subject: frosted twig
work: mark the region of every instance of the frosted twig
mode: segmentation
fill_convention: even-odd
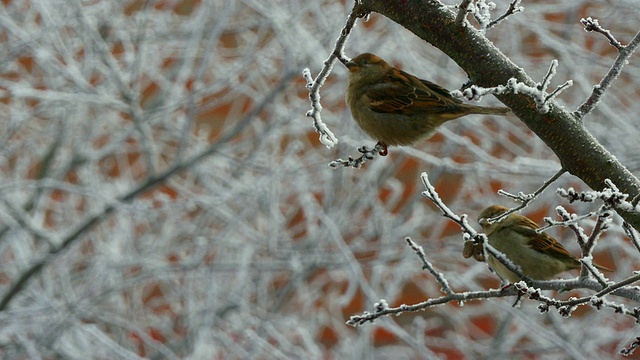
[[[584,268],[581,271],[581,276],[586,276],[586,273],[582,274],[584,270],[588,271],[596,280],[597,281],[604,287],[608,286],[608,282],[604,275],[593,266],[592,259],[593,258],[588,258],[588,259],[583,257],[579,260]]]
[[[617,312],[633,317],[636,321],[640,321],[640,309],[636,308],[629,310],[623,305],[604,300],[605,295],[614,293],[618,290],[624,288],[629,285],[640,280],[640,274],[636,274],[628,278],[619,282],[611,284],[603,288],[593,295],[577,298],[573,297],[567,300],[563,301],[558,300],[547,297],[540,294],[540,289],[531,287],[522,281],[515,284],[515,286],[518,290],[527,294],[531,300],[536,300],[542,303],[539,307],[540,312],[547,312],[550,306],[557,308],[561,315],[568,317],[578,306],[589,304],[599,310],[603,307],[608,307],[613,309]],[[639,291],[635,287],[626,289],[631,290],[635,290],[636,294]]]
[[[491,19],[491,11],[495,10],[496,4],[493,2],[486,2],[486,0],[476,0],[475,4],[473,4],[471,8],[472,10],[471,12],[474,17],[480,26],[480,29],[483,30],[487,29]]]
[[[557,88],[550,95],[546,92],[551,80],[556,73],[556,70],[558,65],[558,61],[554,59],[551,63],[549,69],[542,82],[538,83],[533,87],[517,81],[514,77],[508,81],[507,86],[514,94],[522,93],[531,97],[536,102],[536,107],[541,114],[544,114],[550,111],[549,101],[556,97],[559,93],[573,84],[572,80],[568,80]]]
[[[422,269],[427,270],[433,275],[436,280],[441,286],[441,290],[447,295],[453,295],[454,293],[448,283],[444,276],[441,272],[436,271],[432,264],[427,260],[423,248],[415,243],[410,237],[406,237],[405,240],[408,243],[412,250],[414,250],[423,263]]]
[[[584,25],[584,30],[587,32],[597,32],[603,34],[609,41],[612,46],[619,50],[623,47],[619,41],[617,41],[610,31],[605,29],[600,25],[598,20],[590,17],[585,18],[587,19],[583,18],[579,21]]]
[[[482,31],[486,30],[496,25],[511,15],[524,10],[524,8],[519,6],[520,0],[513,0],[506,12],[494,20],[491,20],[491,13],[495,8],[495,3],[491,2],[486,2],[486,0],[476,0],[476,3],[472,0],[463,0],[458,6],[458,12],[455,20],[458,25],[462,25],[465,18],[468,13],[471,13],[478,23]]]
[[[567,211],[561,206],[557,206],[556,211],[563,219],[560,221],[556,221],[548,217],[543,218],[543,221],[548,224],[535,230],[538,232],[543,232],[552,227],[560,226],[563,227],[568,227],[570,228],[575,225],[580,221],[588,218],[594,216],[597,212],[590,212],[586,214],[580,216],[576,215],[569,216]],[[586,237],[582,240],[586,241]]]
[[[490,223],[500,221],[505,218],[511,214],[521,210],[525,208],[531,202],[536,199],[539,195],[562,175],[567,171],[563,167],[549,179],[544,182],[542,186],[532,193],[530,194],[524,194],[522,191],[517,194],[512,194],[503,190],[502,189],[498,190],[498,194],[508,197],[516,201],[522,202],[521,204],[494,218],[488,219],[486,220]]]
[[[394,308],[385,308],[373,313],[365,312],[361,315],[350,316],[352,317],[345,323],[352,326],[359,326],[368,322],[372,322],[376,319],[386,315],[392,314],[399,315],[404,312],[413,312],[423,310],[430,307],[443,304],[454,301],[462,302],[472,300],[494,298],[516,295],[517,292],[515,288],[511,287],[506,289],[483,291],[477,291],[460,293],[456,293],[428,300],[412,305],[408,305],[404,304]]]
[[[551,218],[545,217],[544,220],[550,226],[536,230],[540,232],[546,229],[553,226],[560,226],[567,227],[572,230],[576,234],[578,243],[582,248],[586,243],[588,239],[582,228],[577,224],[582,220],[594,216],[597,212],[590,212],[586,214],[579,216],[575,214],[570,214],[565,208],[561,206],[556,206],[556,212],[560,217],[562,221],[553,221]]]
[[[640,337],[636,337],[636,339],[630,344],[626,347],[620,350],[619,353],[624,356],[629,356],[633,354],[638,347],[640,347]]]
[[[546,96],[544,102],[546,103],[551,100],[552,100],[558,95],[565,89],[573,85],[573,80],[569,80],[564,83],[560,85],[551,93]]]
[[[535,84],[535,87],[519,82],[514,78],[509,79],[506,85],[501,85],[486,88],[473,85],[461,91],[457,90],[450,93],[455,97],[463,97],[469,100],[478,100],[488,94],[492,94],[496,95],[506,93],[511,93],[516,94],[521,93],[530,96],[534,101],[539,112],[543,114],[550,110],[549,102],[562,92],[565,89],[573,85],[572,80],[568,80],[563,84],[559,86],[553,91],[550,94],[546,92],[551,80],[556,73],[558,62],[557,60],[553,60],[546,75],[540,83]]]
[[[640,31],[636,34],[629,44],[625,46],[618,42],[609,31],[600,26],[597,19],[589,18],[585,19],[581,19],[581,23],[585,26],[585,31],[589,32],[594,31],[602,34],[609,40],[610,44],[616,48],[619,53],[614,63],[598,85],[594,85],[591,95],[572,113],[578,120],[582,120],[586,114],[590,113],[595,107],[608,88],[612,85],[613,81],[618,77],[630,57],[640,44]]]
[[[491,28],[499,23],[505,19],[509,16],[514,14],[520,12],[524,11],[524,7],[520,6],[519,7],[521,0],[514,0],[510,3],[509,7],[505,13],[496,19],[492,21],[487,25],[485,29],[487,29]]]
[[[337,159],[328,164],[331,168],[345,167],[361,168],[368,160],[371,160],[378,154],[384,157],[383,152],[385,145],[381,143],[377,143],[371,150],[365,146],[358,148],[358,152],[364,155],[357,158],[352,158],[350,155],[347,160]]]
[[[602,200],[607,209],[618,209],[630,212],[640,212],[640,205],[636,204],[635,205],[627,201],[629,195],[621,192],[613,182],[609,179],[604,179],[605,187],[602,191],[589,191],[579,192],[579,193],[572,188],[565,189],[559,188],[556,193],[561,197],[566,198],[571,203],[575,201],[592,202],[598,199]]]
[[[320,134],[320,142],[328,148],[331,148],[338,143],[338,140],[322,120],[320,115],[322,108],[319,91],[332,70],[334,64],[336,60],[346,63],[344,52],[344,47],[357,18],[366,18],[370,12],[363,5],[356,1],[354,6],[340,35],[336,41],[333,52],[330,55],[323,63],[323,67],[315,79],[312,78],[311,72],[307,67],[303,71],[303,76],[307,82],[306,86],[309,91],[309,97],[311,104],[311,109],[305,115],[313,118],[313,124],[315,131]]]
[[[583,253],[590,254],[593,248],[596,244],[601,235],[608,229],[611,223],[612,212],[607,209],[602,209],[598,214],[595,225],[587,241],[583,250]]]
[[[528,295],[529,299],[542,302],[538,309],[542,312],[547,312],[550,307],[556,307],[563,316],[569,316],[578,305],[590,304],[598,309],[602,306],[612,308],[617,312],[632,316],[637,320],[640,316],[640,310],[635,309],[632,311],[628,310],[622,305],[607,301],[600,303],[592,299],[602,299],[605,295],[612,294],[636,301],[640,301],[640,292],[635,288],[626,286],[640,280],[640,275],[636,274],[620,282],[604,287],[597,282],[587,278],[582,278],[570,280],[532,281],[530,286],[524,281],[517,282],[514,286],[497,290],[463,292],[431,299],[412,305],[404,304],[393,308],[376,305],[373,313],[366,311],[360,315],[351,316],[346,323],[353,326],[359,326],[389,314],[399,315],[404,312],[414,312],[423,310],[427,308],[451,302],[461,302],[472,300],[507,297],[517,295],[521,293]],[[541,295],[541,290],[567,290],[583,288],[598,291],[593,295],[577,298],[571,298],[565,302]]]
[[[508,87],[504,85],[500,85],[493,87],[481,87],[476,85],[472,85],[462,90],[455,90],[451,91],[451,95],[458,98],[464,98],[468,100],[479,100],[483,97],[490,94],[497,95],[505,93],[511,91]]]
[[[622,226],[625,232],[630,239],[633,244],[640,253],[640,235],[636,229],[635,229],[630,225],[626,222],[623,222]]]
[[[491,22],[491,11],[495,10],[495,3],[484,0],[477,0],[475,4],[471,8],[471,12],[475,18],[478,22],[482,31],[486,30],[496,25],[503,20],[509,16],[516,13],[524,10],[524,8],[519,6],[518,7],[520,0],[514,0],[510,5],[506,12],[496,19]]]

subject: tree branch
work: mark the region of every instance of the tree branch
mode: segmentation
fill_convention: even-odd
[[[468,75],[471,82],[480,86],[489,87],[499,84],[506,84],[512,78],[529,86],[536,86],[535,82],[518,66],[503,54],[479,31],[469,26],[461,26],[455,22],[457,15],[435,0],[396,2],[381,0],[362,0],[362,4],[370,10],[381,14],[400,24],[427,42],[440,49],[458,64]],[[538,112],[534,101],[527,95],[506,93],[495,96],[510,108],[514,114],[530,128],[558,157],[563,168],[583,181],[594,190],[602,190],[605,186],[605,179],[609,179],[623,192],[634,198],[640,195],[640,180],[629,171],[594,138],[573,115],[551,101],[551,110],[544,115]],[[616,207],[617,212],[636,229],[640,229],[640,213]]]

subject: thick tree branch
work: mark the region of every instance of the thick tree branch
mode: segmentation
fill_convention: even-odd
[[[488,87],[507,83],[511,78],[534,87],[536,83],[519,67],[497,49],[492,44],[481,32],[467,25],[456,24],[456,14],[445,7],[438,1],[431,0],[419,1],[406,1],[362,0],[362,4],[368,9],[379,13],[400,24],[424,40],[443,51],[467,73],[471,82],[479,86]],[[551,110],[543,115],[537,111],[535,102],[528,96],[521,94],[496,95],[498,99],[512,109],[513,113],[553,150],[558,157],[564,169],[581,179],[594,190],[602,190],[605,186],[605,179],[610,179],[623,192],[635,199],[640,193],[640,181],[631,173],[594,138],[572,114],[551,102]],[[632,212],[616,208],[622,217],[636,229],[640,229],[640,213]]]

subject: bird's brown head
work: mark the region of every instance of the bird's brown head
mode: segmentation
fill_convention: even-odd
[[[364,53],[357,56],[345,64],[349,71],[349,77],[350,81],[357,81],[364,80],[374,82],[386,74],[391,68],[389,64],[379,57],[370,53]]]
[[[496,228],[498,223],[489,223],[488,219],[494,218],[508,211],[509,209],[503,206],[499,205],[493,205],[484,209],[479,215],[477,220],[487,234],[491,233]]]

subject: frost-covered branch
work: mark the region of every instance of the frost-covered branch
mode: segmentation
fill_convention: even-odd
[[[604,296],[615,292],[619,289],[626,288],[632,291],[639,292],[637,287],[627,287],[627,286],[640,280],[640,274],[636,274],[618,283],[612,283],[591,296],[586,296],[578,298],[573,297],[563,301],[547,297],[540,294],[540,290],[529,286],[523,281],[516,283],[515,286],[518,290],[527,294],[531,300],[536,300],[542,303],[539,307],[540,313],[549,311],[549,307],[555,307],[563,317],[569,317],[572,312],[576,310],[578,306],[589,304],[598,310],[604,307],[612,308],[617,313],[621,313],[633,317],[636,321],[640,321],[640,308],[634,306],[633,310],[629,310],[624,305],[605,300]]]
[[[612,294],[635,301],[640,303],[640,292],[637,287],[630,287],[629,285],[640,280],[640,275],[636,274],[620,282],[611,284],[606,287],[591,279],[583,278],[568,280],[534,281],[527,282],[521,281],[512,286],[495,290],[462,292],[431,299],[412,305],[405,304],[392,308],[376,303],[375,312],[365,312],[360,315],[351,316],[347,323],[348,325],[359,326],[389,314],[399,315],[405,312],[412,312],[421,311],[431,307],[451,302],[464,302],[470,300],[475,300],[516,296],[526,294],[529,299],[541,302],[539,309],[541,313],[548,311],[550,307],[556,307],[563,316],[569,316],[580,305],[590,304],[599,311],[602,306],[614,309],[618,313],[623,313],[638,319],[640,315],[640,309],[627,310],[624,305],[602,300],[605,295]],[[567,290],[580,288],[589,289],[597,291],[595,294],[578,298],[571,298],[565,301],[542,295],[541,290]]]
[[[594,86],[591,94],[587,100],[572,113],[576,118],[581,120],[594,109],[606,91],[612,84],[615,79],[620,75],[624,66],[640,44],[640,32],[637,33],[628,45],[624,46],[618,41],[613,36],[609,31],[600,26],[598,20],[590,17],[581,19],[581,23],[585,26],[585,31],[589,32],[594,31],[603,34],[609,40],[610,44],[616,48],[619,53],[611,68],[598,85]]]
[[[337,59],[345,64],[347,60],[344,54],[344,48],[351,31],[355,25],[357,18],[367,18],[370,12],[357,1],[354,6],[340,35],[336,41],[333,52],[330,55],[323,63],[323,67],[315,79],[311,76],[311,72],[307,67],[303,71],[303,76],[307,82],[306,86],[309,91],[309,98],[311,102],[311,109],[305,114],[313,119],[313,124],[314,128],[320,135],[320,142],[328,148],[331,148],[337,144],[338,140],[321,119],[322,106],[320,102],[320,89],[330,74]]]
[[[463,97],[469,100],[478,100],[484,96],[490,94],[497,95],[507,93],[511,93],[516,94],[520,93],[528,95],[535,101],[537,110],[542,114],[548,113],[550,110],[549,102],[562,92],[565,89],[573,85],[573,81],[570,79],[550,93],[546,92],[551,80],[556,73],[558,62],[557,60],[553,60],[547,73],[541,82],[537,83],[535,87],[530,86],[518,81],[514,78],[509,79],[506,85],[500,85],[488,88],[472,85],[461,91],[457,90],[452,92],[453,96],[461,98]]]
[[[598,240],[606,230],[610,227],[612,220],[612,211],[604,209],[598,213],[595,226],[593,227],[592,231],[584,245],[583,254],[590,254],[597,243]]]
[[[623,222],[622,226],[626,234],[630,239],[633,244],[638,251],[639,253],[640,251],[640,233],[629,224],[627,222]]]
[[[442,273],[435,270],[433,266],[427,259],[423,248],[412,241],[410,237],[405,238],[405,240],[408,243],[412,250],[414,250],[423,263],[422,269],[427,270],[431,273],[441,286],[441,290],[447,295],[452,295],[454,294],[450,286]]]
[[[636,337],[636,339],[630,344],[626,347],[620,350],[619,353],[624,356],[629,356],[633,354],[638,347],[640,347],[640,337]]]
[[[479,101],[483,97],[490,94],[497,95],[502,94],[508,91],[508,86],[500,85],[493,87],[482,87],[474,85],[470,85],[462,90],[455,90],[451,91],[451,95],[458,98],[464,98],[468,100],[474,100]]]
[[[496,25],[511,15],[524,10],[524,7],[518,6],[521,0],[513,0],[506,12],[494,20],[491,20],[491,11],[495,10],[496,4],[492,2],[486,2],[486,0],[475,0],[475,4],[473,0],[463,0],[458,6],[458,12],[456,18],[456,23],[462,24],[468,13],[472,14],[480,26],[480,30],[486,30]]]
[[[514,0],[510,3],[509,7],[505,13],[496,19],[490,22],[486,27],[486,29],[487,29],[491,28],[499,23],[505,19],[509,16],[514,14],[520,12],[524,11],[524,7],[520,6],[519,7],[521,0]]]
[[[347,160],[339,159],[335,160],[328,164],[332,168],[344,167],[361,168],[368,160],[372,160],[376,155],[385,156],[386,154],[386,146],[379,142],[371,149],[363,145],[357,151],[364,155],[356,158],[349,156]]]
[[[561,169],[549,179],[543,183],[543,185],[531,194],[524,194],[522,191],[517,194],[512,194],[501,189],[497,191],[499,194],[512,199],[513,200],[521,202],[521,204],[496,217],[491,219],[487,219],[488,223],[492,223],[496,221],[499,221],[513,213],[521,210],[525,208],[531,202],[536,199],[539,195],[562,175],[567,171],[565,169]]]
[[[551,63],[549,69],[542,82],[537,83],[535,87],[532,87],[520,82],[513,78],[508,81],[507,89],[515,94],[521,93],[530,96],[535,101],[537,110],[542,114],[548,113],[550,110],[549,102],[562,92],[565,89],[573,85],[573,80],[568,80],[549,94],[546,92],[551,80],[556,73],[556,70],[558,65],[558,61],[554,59]]]
[[[567,199],[571,204],[575,201],[592,202],[598,199],[603,201],[603,206],[608,209],[621,210],[629,212],[640,212],[640,205],[631,203],[627,201],[629,195],[621,192],[615,184],[610,179],[605,179],[604,183],[606,187],[601,191],[588,191],[578,192],[571,188],[565,190],[561,188],[557,190],[559,196]]]
[[[475,4],[471,5],[472,7],[471,13],[476,20],[480,26],[480,30],[485,30],[489,29],[493,27],[506,18],[510,15],[514,14],[523,10],[523,8],[516,5],[521,1],[520,0],[516,0],[512,2],[506,12],[496,19],[491,21],[491,12],[496,9],[496,4],[493,2],[488,2],[485,0],[477,0]]]
[[[595,32],[603,34],[609,41],[612,46],[619,50],[623,47],[619,41],[615,39],[609,30],[605,29],[600,25],[598,20],[590,17],[585,18],[587,19],[583,18],[579,21],[584,25],[584,30],[587,32]]]
[[[516,295],[517,291],[512,287],[505,289],[482,291],[477,291],[457,293],[427,300],[413,305],[408,305],[404,304],[394,308],[377,308],[374,313],[365,312],[361,315],[355,315],[350,317],[346,324],[354,326],[359,326],[368,322],[372,322],[376,319],[389,314],[399,315],[405,312],[414,312],[423,310],[433,306],[445,304],[449,302],[463,302],[471,300],[494,298]]]

